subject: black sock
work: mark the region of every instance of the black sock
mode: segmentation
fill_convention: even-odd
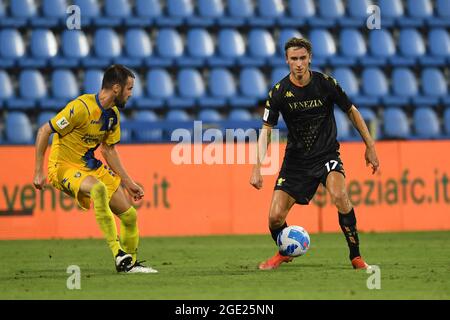
[[[287,227],[287,223],[285,222],[281,227],[274,229],[273,229],[269,227],[270,232],[272,237],[276,244],[277,242],[277,237],[280,232],[285,228]]]
[[[345,236],[350,252],[350,260],[360,255],[359,248],[359,241],[358,234],[356,226],[356,219],[353,207],[349,213],[345,214],[338,212],[339,222],[341,229]]]

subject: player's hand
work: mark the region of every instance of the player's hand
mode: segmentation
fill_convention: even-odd
[[[375,147],[367,147],[365,153],[366,166],[367,166],[371,165],[372,169],[372,174],[373,174],[378,170],[379,166],[379,162],[375,149]]]
[[[134,201],[138,201],[142,199],[144,195],[144,190],[137,184],[133,181],[129,180],[131,181],[124,181],[124,184],[125,188],[130,195],[134,200]]]
[[[33,180],[33,184],[36,189],[41,190],[45,188],[46,182],[46,175],[42,172],[35,172],[34,178]]]
[[[260,172],[260,168],[258,166],[254,166],[252,172],[252,174],[250,180],[250,184],[257,189],[261,189],[263,184],[263,180],[262,176]]]

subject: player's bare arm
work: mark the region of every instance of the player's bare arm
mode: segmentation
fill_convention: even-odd
[[[353,104],[348,112],[348,116],[355,128],[357,129],[366,145],[365,158],[366,162],[366,166],[371,165],[372,169],[372,175],[378,170],[379,166],[379,161],[376,153],[374,141],[370,134],[365,122],[360,113]]]
[[[261,168],[261,164],[264,159],[268,147],[271,141],[271,133],[272,127],[268,125],[264,124],[262,128],[260,136],[258,141],[258,145],[256,159],[256,164],[253,166],[252,173],[250,180],[250,184],[257,189],[261,189],[262,187],[263,180],[260,169]]]
[[[33,183],[36,189],[42,190],[45,186],[46,180],[46,176],[43,168],[44,158],[48,143],[48,140],[52,132],[52,130],[49,124],[46,123],[40,127],[37,133],[36,141],[35,146],[35,169]]]
[[[114,145],[109,145],[103,142],[101,150],[102,154],[108,165],[114,172],[120,176],[123,184],[125,188],[135,201],[142,199],[144,195],[143,189],[137,184],[133,180],[128,174],[125,169],[121,162],[119,155]]]

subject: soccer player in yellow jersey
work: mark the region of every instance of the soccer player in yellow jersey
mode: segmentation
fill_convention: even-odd
[[[71,101],[53,118],[39,129],[36,140],[36,158],[33,184],[38,189],[45,187],[46,177],[43,168],[44,157],[50,133],[55,133],[48,163],[48,179],[54,187],[72,196],[83,209],[89,209],[92,200],[97,222],[112,252],[117,272],[134,273],[157,273],[155,269],[143,265],[136,258],[139,236],[137,224],[137,213],[126,197],[124,189],[137,201],[144,196],[143,188],[137,185],[124,169],[115,146],[120,140],[120,118],[119,109],[124,108],[127,101],[131,96],[135,77],[131,71],[122,65],[112,65],[104,72],[101,91],[97,94],[84,94]],[[99,146],[107,165],[95,158],[94,152]],[[120,238],[118,235],[113,214],[117,215],[121,221]]]

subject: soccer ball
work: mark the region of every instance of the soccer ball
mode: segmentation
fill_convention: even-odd
[[[279,248],[280,253],[286,256],[297,257],[303,255],[308,251],[310,244],[310,237],[307,231],[303,227],[294,225],[284,228],[278,235],[277,240],[277,244]]]

